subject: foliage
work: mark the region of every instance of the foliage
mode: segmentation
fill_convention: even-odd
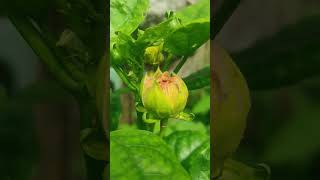
[[[190,122],[195,116],[187,109],[181,113],[183,107],[176,97],[172,97],[166,101],[167,95],[157,86],[152,86],[156,91],[142,91],[150,84],[157,83],[159,79],[165,79],[170,76],[174,80],[179,79],[178,95],[185,105],[188,92],[181,93],[179,87],[183,81],[176,75],[171,75],[167,72],[162,73],[161,77],[155,81],[150,81],[150,74],[158,68],[166,70],[173,65],[172,57],[181,59],[173,72],[177,73],[181,67],[195,51],[209,39],[210,21],[209,0],[202,0],[177,12],[168,11],[164,20],[158,24],[143,29],[139,28],[145,14],[148,10],[149,4],[148,0],[138,0],[127,3],[123,0],[111,0],[111,20],[110,43],[111,65],[123,82],[134,93],[137,114],[136,127],[123,128],[122,124],[118,129],[111,132],[111,143],[110,150],[111,154],[110,173],[111,179],[124,179],[129,176],[134,179],[210,179],[210,144],[207,124],[202,123],[209,121]],[[199,71],[183,79],[189,90],[197,90],[210,85],[210,80]],[[202,111],[204,115],[209,113],[204,106],[197,106],[196,117]],[[170,116],[161,116],[155,112],[162,110],[168,109]],[[171,94],[176,91],[175,86],[169,86]],[[208,95],[203,102],[210,106]],[[154,97],[146,102],[146,95]],[[200,83],[198,82],[201,77],[207,78]],[[116,114],[113,118],[119,120]],[[152,113],[150,109],[150,102],[152,106]]]

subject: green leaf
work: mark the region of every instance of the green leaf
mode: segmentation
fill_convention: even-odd
[[[222,48],[215,44],[211,47],[214,54],[213,62],[214,66],[213,93],[213,113],[214,113],[211,133],[211,142],[215,148],[213,149],[214,161],[214,174],[221,170],[224,159],[228,158],[235,152],[241,141],[246,127],[247,116],[251,106],[249,90],[245,80],[240,71],[226,51]]]
[[[184,167],[188,170],[192,178],[196,180],[201,179],[201,180],[206,179],[210,180],[210,145],[209,136],[204,134],[203,132],[186,130],[187,131],[177,131],[166,137],[165,140],[173,150],[178,158],[181,162]]]
[[[188,90],[194,90],[202,88],[210,85],[210,80],[211,82],[210,75],[210,67],[208,66],[200,70],[191,74],[183,79],[186,84],[188,88]]]
[[[196,114],[207,114],[210,110],[210,100],[211,102],[210,94],[205,92],[204,92],[201,98],[194,104],[192,108],[192,112]]]
[[[139,46],[145,46],[150,45],[154,43],[164,41],[165,38],[171,34],[174,30],[175,30],[182,26],[181,25],[180,21],[174,16],[170,18],[159,24],[146,29],[143,34],[140,35],[137,40],[137,44],[139,44]]]
[[[110,17],[112,17],[110,20],[110,35],[111,39],[116,35],[115,33],[116,31],[120,31],[126,34],[130,35],[133,31],[137,29],[140,23],[144,20],[145,14],[147,10],[149,5],[149,1],[147,0],[111,0],[110,5]]]
[[[130,89],[134,90],[138,89],[136,85],[140,83],[140,77],[144,76],[143,75],[144,70],[143,63],[143,57],[144,49],[138,48],[138,46],[136,46],[135,40],[130,36],[121,32],[120,31],[115,39],[112,43],[110,47],[111,58],[111,62],[114,69],[120,77],[124,82]]]
[[[182,121],[174,119],[170,119],[168,122],[167,127],[165,130],[165,137],[170,135],[170,134],[175,132],[176,131],[183,131],[187,130],[200,132],[205,133],[203,132],[208,132],[208,130],[206,126],[202,123],[199,121]]]
[[[203,19],[201,19],[197,21],[183,26],[179,28],[172,33],[165,39],[164,48],[169,52],[173,54],[183,56],[187,56],[192,55],[195,51],[196,50],[207,41],[209,40],[210,34],[210,21]]]
[[[68,56],[70,56],[70,58],[64,58],[67,60],[71,61],[72,58],[76,57],[77,60],[82,62],[83,63],[87,64],[89,62],[89,58],[88,49],[81,39],[71,30],[69,29],[65,29],[61,34],[58,41],[56,42],[56,46],[59,47],[68,52]]]
[[[185,8],[181,10],[176,12],[176,16],[181,20],[182,24],[187,24],[191,23],[200,19],[207,19],[207,21],[210,21],[210,0],[199,0],[198,2]]]
[[[195,115],[193,113],[181,112],[174,117],[176,119],[177,119],[185,121],[192,121],[195,117]]]
[[[193,180],[210,180],[210,152],[211,154],[210,147],[210,142],[208,141],[206,141],[203,145],[196,149],[184,163],[186,165],[184,165],[187,169]]]
[[[111,142],[110,147],[111,152],[110,171],[110,179],[127,180],[129,176],[131,180],[134,180],[147,179],[145,180],[176,179],[186,180],[190,179],[189,175],[183,168],[168,145],[158,136],[155,135],[150,132],[141,130],[119,130],[111,132],[110,139]]]
[[[111,55],[111,62],[117,64],[121,64],[126,63],[129,61],[135,60],[134,59],[134,55],[136,54],[134,40],[131,36],[121,32],[118,32],[117,34],[117,38],[115,38],[110,47]]]
[[[88,128],[81,131],[80,138],[81,146],[85,153],[89,156],[97,160],[102,160],[107,161],[107,143],[99,140],[99,136],[97,134],[97,130]]]
[[[285,27],[278,32],[271,36],[257,41],[253,46],[233,54],[233,56],[248,82],[248,85],[251,90],[264,90],[280,88],[296,84],[308,78],[319,75],[320,61],[319,62],[320,54],[320,48],[319,44],[320,38],[320,15],[308,17],[294,24],[289,25]]]
[[[225,162],[222,176],[219,177],[218,180],[268,180],[270,177],[270,171],[268,167],[266,165],[262,164],[254,166],[249,166],[240,162],[230,159],[229,159]]]

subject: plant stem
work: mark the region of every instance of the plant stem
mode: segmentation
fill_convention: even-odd
[[[164,136],[166,126],[167,128],[168,119],[162,119],[160,122],[160,137],[163,138]]]
[[[174,72],[175,73],[177,74],[180,70],[188,58],[188,56],[184,56],[177,66],[175,67]]]
[[[52,51],[47,45],[41,35],[31,22],[27,17],[23,17],[11,16],[9,18],[14,25],[23,37],[40,59],[48,68],[50,72],[54,75],[59,82],[61,82],[64,87],[69,90],[73,92],[75,92],[79,91],[79,84],[72,79],[63,69],[58,62],[56,55]]]
[[[240,4],[241,0],[224,0],[223,3],[216,14],[214,14],[213,25],[211,36],[210,40],[211,39],[213,40],[223,27],[225,23],[226,23],[233,13],[238,6]]]

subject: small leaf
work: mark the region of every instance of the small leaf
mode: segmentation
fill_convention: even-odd
[[[214,68],[213,91],[213,123],[211,124],[212,130],[211,142],[215,148],[213,150],[214,160],[214,174],[216,174],[222,166],[224,159],[231,156],[236,150],[243,136],[246,125],[247,115],[250,109],[251,104],[250,101],[249,89],[243,76],[238,68],[234,63],[228,53],[222,48],[215,44],[214,43],[211,50],[214,54],[213,63]]]
[[[97,135],[97,131],[93,129],[85,129],[81,131],[80,138],[81,146],[85,153],[89,156],[97,160],[102,160],[107,161],[107,143],[105,142],[99,141],[99,139]]]
[[[67,48],[71,50],[73,50],[79,52],[84,51],[86,48],[84,44],[81,40],[73,31],[69,29],[65,29],[61,34],[59,39],[57,43],[56,42],[56,46],[61,47]]]
[[[150,180],[163,179],[180,179],[187,180],[191,178],[181,165],[170,148],[160,137],[155,135],[150,132],[141,130],[119,130],[111,132],[110,139],[111,142],[110,147],[111,152],[110,171],[110,179],[125,180],[129,177],[132,179],[146,179]]]
[[[199,0],[198,2],[185,8],[181,10],[176,12],[176,16],[180,19],[181,19],[182,24],[187,24],[191,23],[200,19],[207,19],[209,22],[210,18],[210,0]]]
[[[138,103],[137,101],[136,106],[136,110],[139,112],[147,112],[147,111],[143,105],[141,104],[143,103]]]
[[[192,112],[196,114],[205,114],[209,112],[210,110],[210,100],[211,102],[210,94],[205,92],[198,101],[194,104],[192,108]]]
[[[197,21],[190,24],[184,25],[183,27],[179,28],[172,33],[165,39],[164,48],[168,51],[173,54],[182,56],[187,55],[191,55],[201,46],[207,41],[209,40],[210,34],[210,21],[203,19]]]
[[[173,118],[186,121],[192,121],[195,117],[196,116],[192,113],[181,112]]]
[[[146,29],[142,35],[137,39],[137,44],[138,42],[139,46],[147,46],[160,41],[161,42],[175,30],[180,27],[181,27],[181,23],[179,21],[176,17],[173,17],[159,24]]]
[[[145,14],[149,6],[149,1],[147,0],[129,0],[131,1],[123,0],[111,0],[110,5],[110,17],[112,17],[110,20],[110,35],[111,39],[116,35],[115,33],[116,31],[120,31],[128,35],[130,35],[133,31],[137,29],[139,25],[143,20],[145,16]]]
[[[208,66],[200,70],[196,72],[195,72],[188,76],[184,78],[183,79],[186,84],[188,88],[188,90],[194,90],[202,88],[210,85],[211,78],[210,77],[210,67]]]

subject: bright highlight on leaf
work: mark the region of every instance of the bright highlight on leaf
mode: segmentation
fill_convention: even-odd
[[[150,132],[139,130],[119,130],[111,132],[111,141],[110,148],[111,152],[110,167],[110,178],[117,180],[127,180],[128,178],[138,180],[142,179],[149,180],[168,179],[187,180],[191,179],[189,175],[179,162],[175,155],[167,144],[158,136]]]

